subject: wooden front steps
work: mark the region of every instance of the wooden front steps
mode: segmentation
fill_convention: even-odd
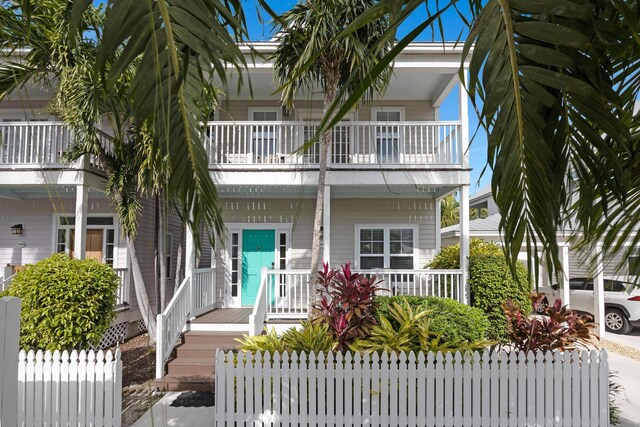
[[[182,338],[182,343],[175,348],[175,357],[169,360],[166,370],[166,375],[161,379],[154,381],[158,391],[213,391],[215,374],[215,355],[217,349],[229,350],[235,348],[239,343],[234,339],[242,337],[243,332],[213,331],[190,331],[185,333]]]

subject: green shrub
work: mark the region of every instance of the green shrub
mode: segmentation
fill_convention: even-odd
[[[367,337],[357,339],[349,348],[354,351],[387,352],[447,351],[466,350],[476,350],[484,348],[494,343],[484,340],[478,340],[468,341],[460,339],[454,340],[445,340],[443,334],[433,329],[433,322],[428,317],[432,312],[419,308],[413,309],[405,298],[399,300],[390,300],[388,306],[388,316],[380,317],[380,324],[373,327]]]
[[[516,269],[518,280],[514,279],[503,255],[498,256],[488,255],[470,257],[469,268],[469,284],[471,296],[471,305],[480,309],[486,314],[490,322],[489,337],[496,339],[504,339],[506,331],[506,318],[501,305],[509,298],[527,315],[531,310],[531,289],[530,278],[527,270],[522,263],[517,262]]]
[[[426,267],[433,269],[460,269],[460,244],[456,244],[442,248],[440,252],[434,258]],[[469,245],[470,257],[486,255],[503,256],[503,250],[497,243],[489,242],[476,238],[472,238]]]
[[[64,254],[57,254],[28,267],[17,274],[4,294],[21,298],[22,302],[20,344],[22,348],[33,348],[53,350],[58,349],[85,348],[89,345],[97,345],[115,315],[114,308],[119,280],[112,268],[93,260],[80,260],[70,259]]]
[[[426,318],[430,320],[430,330],[442,335],[441,339],[445,342],[466,341],[470,342],[485,339],[490,325],[488,319],[481,310],[447,298],[410,296],[406,297],[396,296],[390,297],[378,295],[375,299],[376,309],[376,319],[379,325],[382,317],[390,319],[393,326],[397,328],[399,325],[392,318],[390,314],[390,306],[395,303],[400,303],[404,300],[414,310],[427,311]]]

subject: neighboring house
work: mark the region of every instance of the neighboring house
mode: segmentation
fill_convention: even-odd
[[[499,212],[498,208],[492,196],[491,189],[491,184],[487,184],[476,192],[470,198],[470,210],[476,210],[480,213],[482,209],[487,209],[487,216],[489,216],[500,213]]]
[[[79,258],[91,258],[113,266],[122,280],[117,296],[117,314],[102,343],[107,346],[124,337],[137,333],[144,328],[134,295],[126,246],[121,234],[117,215],[104,193],[106,177],[99,164],[89,157],[72,164],[63,163],[62,157],[69,146],[72,136],[68,128],[47,112],[48,93],[34,87],[29,87],[0,102],[0,265],[0,288],[4,287],[15,271],[60,251]],[[154,260],[155,200],[144,200],[136,246],[152,306],[156,304]],[[167,256],[169,263],[169,291],[171,296],[179,243],[183,238],[179,221],[172,216],[169,222],[168,249]]]
[[[556,235],[558,243],[563,271],[560,283],[554,277],[553,282],[549,284],[549,276],[544,264],[539,266],[539,285],[547,287],[558,283],[562,290],[562,298],[564,302],[570,304],[569,280],[575,278],[595,278],[596,288],[593,312],[597,321],[600,317],[599,313],[604,313],[604,305],[598,310],[598,306],[603,300],[605,294],[600,293],[602,299],[598,299],[598,282],[602,290],[604,278],[634,281],[640,273],[640,251],[624,260],[622,254],[618,254],[610,259],[596,256],[599,245],[591,251],[573,249],[570,239],[572,229],[567,228],[558,230]],[[470,221],[468,236],[502,244],[503,237],[499,230],[499,225],[501,218],[500,213],[491,213],[496,206],[486,186],[470,197],[470,206],[475,207],[482,205],[486,206],[490,212],[488,217]],[[458,243],[461,233],[459,224],[443,228],[441,238],[442,246],[448,246]],[[522,247],[518,259],[526,264],[528,256],[526,247]],[[601,322],[599,331],[600,337],[605,332]]]

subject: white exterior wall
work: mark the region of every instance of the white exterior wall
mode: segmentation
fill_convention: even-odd
[[[72,197],[57,197],[53,194],[51,199],[30,199],[6,201],[0,205],[0,266],[32,264],[55,253],[55,236],[53,228],[55,224],[54,214],[66,214],[70,216],[75,216],[75,191]],[[88,214],[104,214],[113,215],[113,211],[107,199],[90,194],[88,206]],[[126,268],[126,244],[120,237],[120,229],[116,228],[116,254],[114,261],[114,267]],[[13,224],[23,224],[23,235],[12,235],[10,229]],[[25,246],[21,249],[17,242],[24,242]]]
[[[431,199],[331,199],[331,265],[335,268],[347,262],[357,265],[356,260],[355,233],[356,225],[377,224],[413,225],[417,226],[417,237],[419,249],[418,264],[415,268],[421,268],[435,256],[435,200]]]

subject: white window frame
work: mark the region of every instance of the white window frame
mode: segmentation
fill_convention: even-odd
[[[227,244],[224,245],[223,253],[225,277],[224,284],[224,294],[227,307],[241,307],[242,293],[242,266],[243,244],[243,230],[274,230],[274,270],[280,270],[279,265],[279,240],[280,234],[286,234],[286,269],[291,269],[291,247],[292,223],[228,223],[225,236]],[[236,297],[232,296],[231,292],[232,288],[231,277],[232,269],[231,250],[230,252],[232,233],[238,233],[238,282],[237,280],[238,292]]]
[[[102,252],[103,256],[102,263],[105,263],[107,240],[107,230],[114,230],[114,242],[113,263],[112,268],[122,268],[118,265],[119,255],[119,223],[116,214],[108,213],[88,213],[86,217],[108,217],[113,219],[112,225],[87,225],[86,229],[102,229],[103,233]],[[52,239],[52,243],[51,254],[58,253],[58,230],[66,230],[66,248],[65,253],[70,256],[70,230],[75,230],[76,225],[64,225],[60,224],[60,218],[65,217],[71,217],[75,218],[75,214],[69,213],[55,213],[53,216]]]
[[[419,248],[418,233],[419,227],[415,224],[355,224],[354,243],[354,263],[357,270],[361,270],[360,259],[361,255],[360,250],[360,231],[363,229],[383,229],[384,235],[384,257],[383,268],[386,270],[390,269],[390,259],[391,255],[390,250],[390,229],[411,229],[413,232],[413,270],[418,269],[419,257]]]
[[[265,107],[249,107],[248,112],[249,121],[253,122],[254,121],[258,121],[254,119],[254,113],[257,112],[276,112],[276,122],[278,122],[282,121],[282,113],[281,108],[264,106]],[[266,122],[264,123],[268,123],[270,122]]]
[[[406,109],[402,106],[375,106],[371,108],[371,121],[374,127],[375,123],[380,122],[377,118],[377,112],[400,112],[400,119],[397,123],[401,123],[405,121],[405,115]],[[402,127],[399,127],[398,144],[398,162],[402,164],[404,161],[404,145],[403,136],[401,131]],[[377,141],[378,137],[374,128],[374,133],[372,134],[373,142],[376,146],[372,148],[372,152],[375,156],[377,162],[381,162],[381,159],[378,159],[378,152]]]

